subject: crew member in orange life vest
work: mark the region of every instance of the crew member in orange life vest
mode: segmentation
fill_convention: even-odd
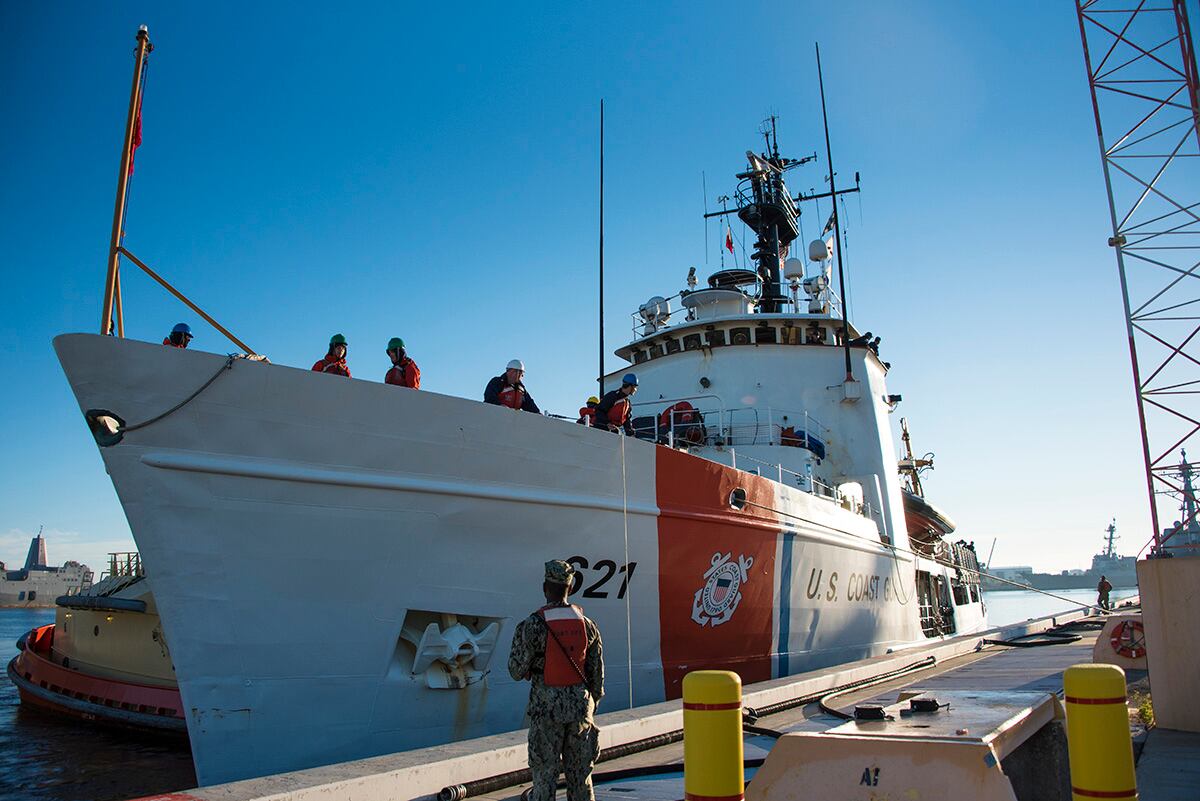
[[[351,377],[346,361],[347,347],[346,337],[339,333],[332,336],[327,354],[313,365],[312,370],[347,377]]]
[[[567,603],[568,593],[575,576],[571,565],[558,559],[545,563],[543,591],[547,605],[520,622],[515,629],[508,664],[510,675],[517,681],[528,679],[531,683],[527,713],[530,719],[528,753],[533,785],[529,801],[554,801],[559,771],[565,775],[568,801],[594,801],[590,775],[598,752],[598,731],[593,722],[594,709],[603,694],[604,670],[601,638],[595,623],[584,616],[581,608]]]
[[[389,340],[386,351],[394,366],[385,375],[385,383],[419,390],[421,374],[419,368],[413,360],[407,356],[403,340],[398,337],[394,337]]]
[[[524,366],[520,360],[514,359],[509,362],[504,374],[492,378],[485,388],[484,401],[489,404],[498,405],[540,414],[540,410],[526,389],[523,384]]]
[[[622,378],[622,387],[606,394],[600,401],[596,409],[595,426],[614,432],[622,429],[627,436],[633,436],[631,399],[638,387],[638,380],[635,374],[629,373]]]
[[[182,322],[175,325],[167,338],[164,338],[162,345],[183,349],[187,349],[188,345],[193,337],[190,326]]]
[[[596,408],[600,400],[595,396],[589,397],[585,406],[580,408],[579,413],[580,416],[576,423],[587,426],[595,426],[595,420]]]

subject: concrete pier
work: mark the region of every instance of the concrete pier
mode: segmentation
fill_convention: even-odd
[[[984,639],[1002,640],[1037,634],[1088,616],[1085,608],[1056,615],[808,673],[746,686],[743,705],[757,709],[800,697],[809,697],[906,667],[933,656],[933,667],[868,688],[839,695],[837,705],[847,707],[864,700],[894,701],[902,688],[1062,691],[1062,672],[1072,664],[1091,661],[1094,634],[1074,644],[1028,649],[1015,649],[981,644]],[[238,782],[149,797],[163,801],[285,801],[325,801],[336,798],[348,801],[431,801],[442,788],[526,768],[526,732],[521,730],[489,737]],[[683,727],[680,700],[598,715],[602,749],[675,732]],[[760,724],[781,731],[821,730],[840,721],[819,713],[813,704],[764,718]],[[682,762],[681,742],[597,765],[597,774],[640,765]],[[772,741],[764,736],[747,739],[746,758],[765,755]],[[526,784],[477,797],[495,800],[518,797]],[[682,781],[672,790],[673,798],[682,797]]]

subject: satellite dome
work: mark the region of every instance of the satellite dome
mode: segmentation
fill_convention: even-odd
[[[805,265],[800,259],[792,257],[785,260],[784,265],[784,277],[787,279],[803,279],[805,276]]]
[[[809,260],[816,262],[827,261],[830,257],[829,249],[827,243],[821,239],[817,239],[810,242],[809,249]]]
[[[645,303],[639,307],[640,316],[648,323],[656,326],[666,322],[671,315],[670,304],[668,300],[661,296],[653,296]]]

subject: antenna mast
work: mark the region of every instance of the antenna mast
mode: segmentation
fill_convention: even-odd
[[[847,383],[853,380],[850,344],[850,332],[848,321],[847,297],[845,283],[845,268],[842,255],[840,225],[838,214],[835,174],[831,151],[831,147],[819,47],[819,43],[815,43],[822,112],[829,173],[830,192],[833,208],[832,216],[835,236],[835,251],[838,267],[839,289],[842,314],[844,359]]]
[[[604,333],[604,101],[601,97],[600,104],[599,139],[599,294],[599,374],[598,379],[599,391],[598,396],[604,396],[605,356]]]
[[[133,79],[119,171],[113,222],[108,257],[107,274],[102,309],[101,335],[110,335],[113,330],[114,302],[117,310],[116,328],[118,336],[124,336],[119,283],[119,250],[123,228],[131,165],[135,124],[139,110],[144,73],[148,54],[154,49],[149,39],[147,25],[139,28],[136,36],[137,42]]]

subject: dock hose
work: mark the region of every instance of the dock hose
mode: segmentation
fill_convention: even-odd
[[[743,729],[752,734],[777,737],[783,733],[755,726],[755,722],[761,717],[813,703],[834,694],[862,688],[898,677],[907,673],[932,667],[937,663],[936,657],[930,656],[911,664],[837,687],[755,708],[745,708],[743,715]],[[438,801],[458,801],[531,781],[532,775],[528,767],[443,788],[437,794]],[[598,764],[682,741],[683,730],[679,729],[650,737],[602,749],[597,758]],[[678,772],[683,767],[660,765],[594,774],[593,779],[611,781],[638,775]],[[747,760],[746,767],[756,767],[762,762]],[[643,771],[634,774],[628,771]]]
[[[1080,641],[1083,637],[1078,634],[1067,634],[1058,632],[1071,628],[1085,628],[1084,621],[1074,621],[1050,628],[1047,633],[1035,634],[1029,634],[1006,640],[982,639],[982,645],[997,645],[1016,648],[1027,648],[1067,644]],[[1030,640],[1031,637],[1039,637],[1035,640]]]

